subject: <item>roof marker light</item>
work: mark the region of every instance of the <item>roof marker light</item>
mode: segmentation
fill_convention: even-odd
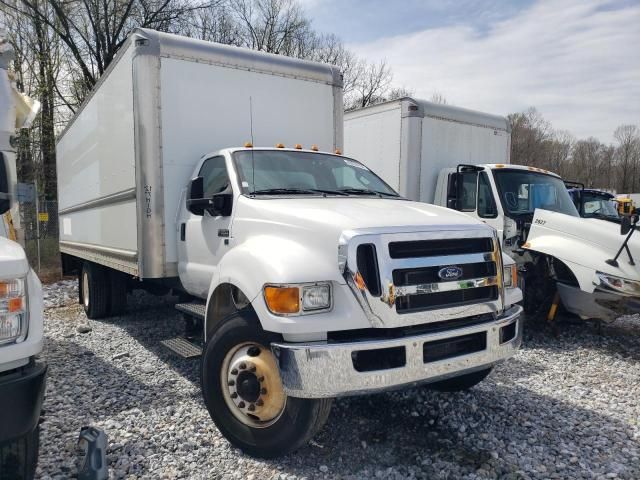
[[[311,146],[311,150],[314,151],[318,151],[318,146],[314,144],[312,145]]]
[[[246,142],[244,145],[245,148],[253,148],[253,144],[250,142]]]
[[[276,146],[276,148],[285,148],[285,145],[281,143],[277,143]]]
[[[342,153],[340,149],[335,149],[335,154],[338,155],[342,155]]]
[[[300,150],[302,149],[302,145],[300,144],[295,144],[295,147],[293,148]]]

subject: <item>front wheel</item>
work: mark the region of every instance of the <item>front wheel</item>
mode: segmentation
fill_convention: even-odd
[[[201,380],[205,404],[213,420],[220,431],[230,442],[252,456],[272,458],[286,454],[304,445],[323,426],[330,412],[332,399],[302,399],[287,396],[283,389],[276,360],[270,349],[270,337],[260,328],[255,314],[243,312],[234,315],[222,323],[213,334],[207,343],[202,357]]]
[[[486,369],[433,383],[428,384],[428,388],[442,392],[454,392],[467,390],[473,387],[485,379],[489,375],[493,368],[488,368]]]

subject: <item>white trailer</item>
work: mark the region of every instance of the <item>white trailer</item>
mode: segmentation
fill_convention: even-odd
[[[60,136],[57,145],[57,167],[59,181],[60,249],[63,254],[88,260],[144,279],[177,277],[177,215],[181,195],[198,160],[212,150],[253,142],[257,145],[294,144],[315,145],[328,152],[342,146],[342,81],[340,72],[334,67],[280,56],[257,53],[242,49],[139,28],[131,35],[89,98]]]
[[[395,189],[408,198],[433,204],[438,175],[441,170],[459,164],[510,163],[511,128],[505,117],[405,97],[400,99],[345,113],[344,124],[345,154],[363,161]]]

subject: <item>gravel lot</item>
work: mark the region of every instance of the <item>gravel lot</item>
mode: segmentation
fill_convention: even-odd
[[[45,287],[46,341],[44,356],[50,364],[38,472],[40,478],[68,478],[76,475],[76,441],[82,425],[102,427],[109,437],[108,459],[111,478],[240,478],[244,479],[349,478],[527,479],[532,478],[640,478],[640,317],[624,319],[605,327],[601,336],[591,324],[560,325],[558,338],[550,332],[526,331],[524,347],[516,358],[497,367],[487,380],[469,392],[450,394],[431,392],[423,388],[338,400],[324,429],[310,445],[278,461],[255,460],[230,447],[212,423],[201,399],[198,361],[180,359],[159,344],[160,340],[179,335],[181,322],[170,300],[140,294],[130,297],[131,312],[125,317],[89,322],[76,302],[78,285],[71,280]],[[78,333],[78,326],[89,323],[90,333]]]

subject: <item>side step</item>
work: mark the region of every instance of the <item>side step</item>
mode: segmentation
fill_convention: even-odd
[[[189,302],[191,303],[180,303],[175,305],[175,308],[179,311],[185,314],[193,317],[199,320],[204,320],[206,307],[205,303]]]
[[[185,359],[200,357],[202,353],[202,349],[201,347],[190,342],[182,337],[178,337],[170,339],[161,341],[160,343],[175,353],[179,356]]]

